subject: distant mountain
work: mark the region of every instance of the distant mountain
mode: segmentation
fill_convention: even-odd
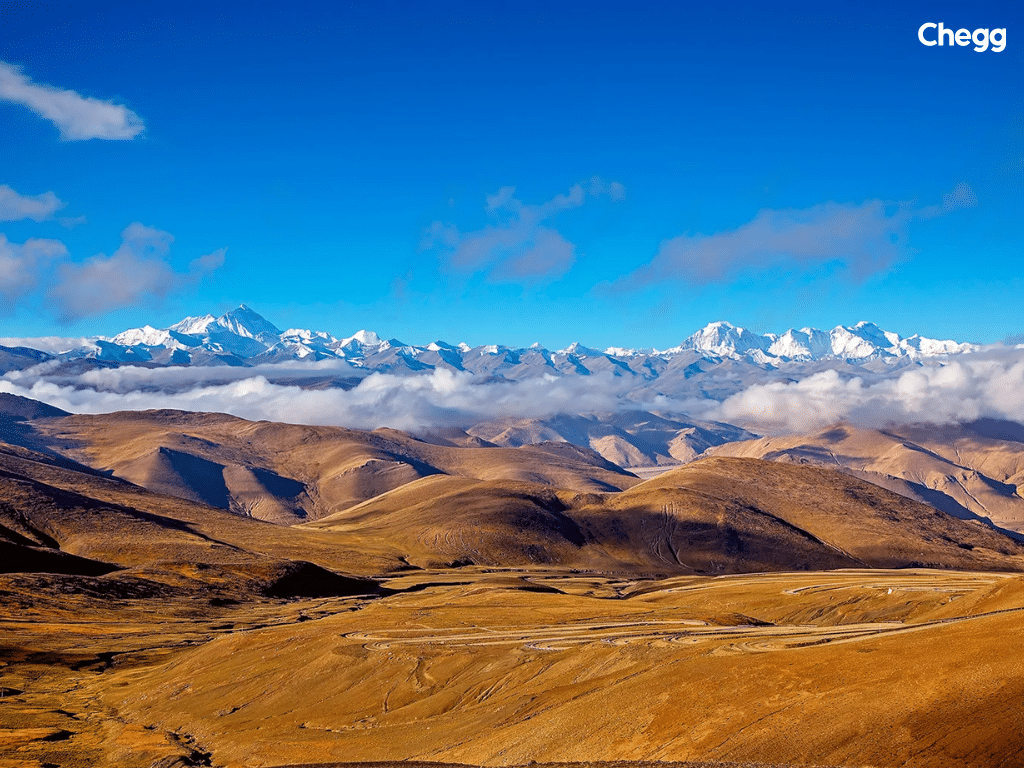
[[[884,331],[875,324],[862,321],[853,326],[838,326],[830,331],[807,328],[796,330],[790,329],[781,335],[769,334],[760,335],[726,322],[712,323],[687,338],[680,346],[664,353],[669,354],[690,350],[733,359],[745,359],[762,363],[773,363],[830,359],[850,362],[892,358],[906,358],[915,359],[974,351],[978,349],[977,345],[929,339],[916,335],[904,339],[894,332]]]
[[[866,322],[825,331],[806,327],[781,334],[758,334],[726,322],[713,322],[688,337],[679,345],[665,350],[613,347],[602,350],[575,343],[554,352],[538,345],[523,349],[494,344],[473,347],[439,341],[414,346],[364,330],[342,338],[326,332],[292,328],[283,331],[244,304],[218,318],[210,314],[186,318],[162,330],[148,326],[126,330],[111,337],[95,337],[91,341],[55,354],[29,349],[0,347],[0,366],[9,371],[47,360],[92,360],[105,365],[218,365],[249,366],[295,360],[340,359],[361,370],[395,373],[417,373],[448,369],[512,380],[544,375],[571,376],[603,372],[650,381],[680,373],[689,379],[709,364],[733,361],[768,370],[824,362],[831,364],[892,366],[978,350],[977,345],[930,339],[915,335],[905,338]]]
[[[97,369],[124,367],[197,369],[193,373],[146,377],[97,376],[85,386],[108,392],[126,393],[137,387],[168,393],[245,378],[254,366],[269,383],[312,389],[351,389],[373,373],[410,376],[446,371],[482,384],[595,377],[590,389],[608,401],[608,413],[588,413],[595,405],[530,419],[514,412],[486,422],[468,414],[461,423],[455,410],[424,430],[447,425],[465,430],[460,434],[426,433],[423,437],[443,445],[488,445],[515,446],[550,441],[575,444],[625,468],[689,462],[713,445],[755,437],[736,426],[696,421],[686,414],[689,402],[721,401],[756,384],[788,384],[824,371],[869,382],[900,375],[904,370],[927,364],[942,365],[960,355],[981,349],[976,345],[912,336],[905,338],[866,322],[825,331],[811,328],[761,335],[726,322],[712,322],[670,349],[611,347],[603,350],[576,343],[555,351],[536,344],[523,349],[493,343],[474,347],[437,340],[421,346],[363,330],[340,337],[324,331],[278,327],[245,304],[218,317],[211,314],[188,317],[164,329],[147,326],[125,330],[113,336],[78,340],[58,352],[49,338],[46,352],[25,347],[0,347],[0,375],[16,371],[20,387],[35,377],[62,386],[80,386],[81,376]],[[175,464],[175,454],[155,456],[147,472]],[[237,369],[212,372],[211,367]]]

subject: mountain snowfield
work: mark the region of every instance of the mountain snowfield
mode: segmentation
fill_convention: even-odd
[[[911,362],[977,351],[978,345],[914,336],[904,338],[866,321],[825,331],[812,328],[791,329],[781,334],[759,334],[723,321],[710,323],[684,340],[680,345],[664,350],[618,347],[599,350],[576,343],[555,352],[536,344],[525,349],[493,344],[474,347],[437,341],[424,345],[410,345],[364,329],[344,338],[326,332],[292,328],[282,331],[245,304],[218,317],[208,315],[186,318],[163,330],[147,326],[126,330],[112,337],[98,337],[53,355],[61,359],[89,359],[117,364],[218,365],[243,366],[298,360],[313,361],[339,358],[358,368],[392,373],[417,372],[446,368],[517,379],[529,374],[584,375],[604,369],[618,375],[632,374],[648,379],[657,378],[660,368],[681,357],[711,361],[737,360],[764,368],[775,368],[789,364],[828,361],[854,364]]]

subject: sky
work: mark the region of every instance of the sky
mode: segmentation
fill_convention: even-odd
[[[1024,64],[1015,36],[1024,30],[1022,5],[1005,3],[780,3],[370,2],[37,3],[0,1],[0,337],[106,335],[145,324],[163,328],[187,315],[219,314],[244,302],[278,325],[349,335],[364,327],[408,343],[449,342],[668,348],[710,321],[725,320],[761,332],[871,321],[899,333],[986,343],[1023,338]],[[923,46],[917,32],[928,21],[956,30],[1006,29],[1004,46]]]

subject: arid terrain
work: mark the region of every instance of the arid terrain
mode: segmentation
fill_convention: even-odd
[[[735,457],[707,457],[644,482],[588,450],[560,444],[503,448],[450,438],[428,442],[397,432],[310,428],[175,411],[73,417],[25,399],[4,397],[0,466],[0,766],[284,766],[382,763],[517,766],[531,764],[777,766],[1007,766],[1024,762],[1019,710],[1024,672],[1018,646],[1024,611],[1024,545],[983,521],[959,518],[835,468]]]
[[[948,425],[920,424],[877,430],[859,428],[849,425],[836,425],[813,435],[796,435],[735,442],[709,448],[708,454],[760,458],[777,461],[835,467],[909,497],[923,501],[962,519],[978,519],[1017,533],[1024,533],[1024,499],[1017,491],[1018,484],[1024,484],[1024,427],[1013,422],[985,419],[964,424]]]
[[[194,414],[177,411],[150,411],[47,419],[37,424],[32,445],[55,450],[143,487],[274,522],[292,523],[318,519],[424,476],[446,474],[489,480],[522,480],[581,491],[619,491],[640,481],[634,476],[591,451],[563,442],[514,448],[480,447],[467,435],[468,445],[435,445],[392,429],[367,431],[249,421],[221,414]]]

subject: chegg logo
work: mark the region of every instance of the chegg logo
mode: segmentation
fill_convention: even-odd
[[[1006,43],[1006,28],[991,29],[983,28],[976,29],[972,32],[964,28],[955,31],[945,28],[942,23],[929,22],[921,25],[918,31],[919,41],[926,46],[940,46],[944,45],[966,47],[973,43],[975,52],[983,52],[989,49],[990,43],[992,52],[1000,52],[1004,50]]]

